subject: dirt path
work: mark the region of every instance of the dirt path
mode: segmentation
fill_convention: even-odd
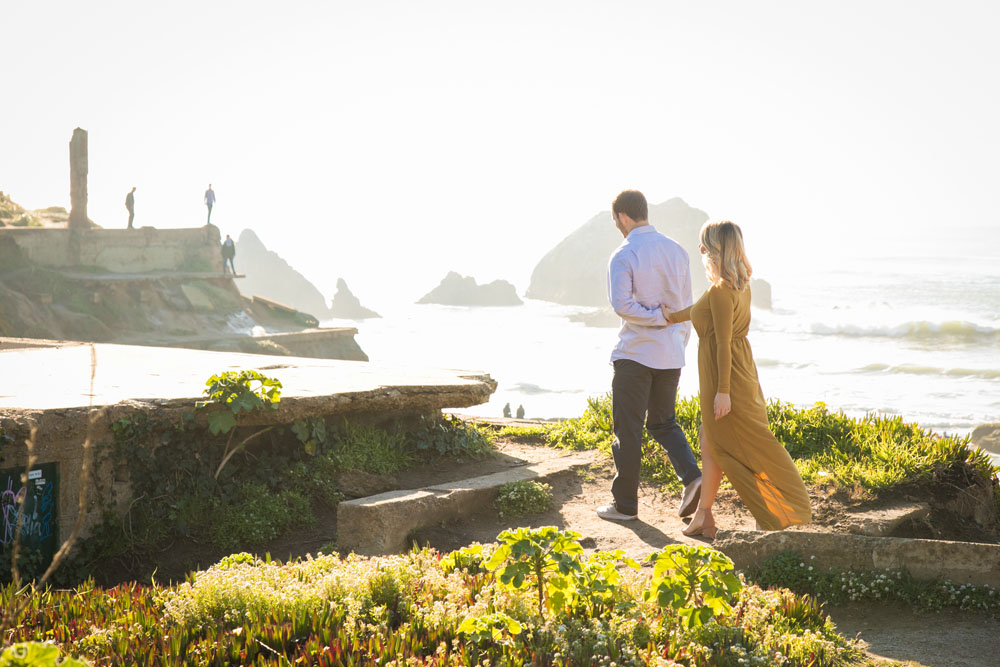
[[[987,614],[949,610],[938,612],[921,612],[900,604],[853,603],[839,606],[827,606],[826,610],[842,634],[849,637],[858,636],[869,644],[868,651],[870,655],[911,665],[923,665],[929,667],[987,667],[1000,665],[1000,618]]]

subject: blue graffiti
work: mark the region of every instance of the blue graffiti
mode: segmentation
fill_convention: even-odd
[[[16,534],[19,515],[21,523],[21,536],[23,540],[35,541],[39,542],[53,536],[54,486],[52,482],[46,482],[41,490],[40,498],[27,497],[27,488],[23,486],[15,492],[13,488],[13,478],[8,478],[7,490],[0,492],[0,515],[2,515],[3,527],[0,544],[11,544]]]

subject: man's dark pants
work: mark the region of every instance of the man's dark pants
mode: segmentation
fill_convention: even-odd
[[[680,369],[653,369],[631,360],[619,359],[614,361],[614,376],[612,384],[612,414],[615,437],[612,450],[617,472],[612,488],[616,509],[625,514],[634,515],[638,514],[638,492],[643,424],[644,420],[651,436],[662,446],[684,486],[702,476],[684,433],[675,418],[675,405]]]
[[[128,209],[129,215],[127,226],[129,228],[133,228],[134,213],[134,209]]]

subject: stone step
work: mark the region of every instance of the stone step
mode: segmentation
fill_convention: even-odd
[[[799,531],[764,532],[756,531],[720,531],[712,546],[729,556],[739,570],[759,565],[765,560],[782,552],[793,551],[800,555],[805,563],[822,569],[859,570],[886,569],[908,571],[914,578],[924,580],[947,579],[958,584],[988,585],[1000,588],[1000,545],[962,542]]]
[[[343,502],[338,505],[338,547],[364,555],[378,555],[403,552],[410,547],[408,536],[420,529],[469,515],[493,503],[501,486],[508,483],[525,480],[544,482],[588,466],[594,462],[594,452],[569,452],[566,455],[492,474],[419,489],[394,491]]]

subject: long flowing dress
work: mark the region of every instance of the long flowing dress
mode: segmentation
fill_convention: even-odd
[[[724,284],[711,287],[693,306],[671,316],[672,321],[691,320],[699,338],[698,361],[702,420],[711,454],[760,526],[766,530],[779,530],[793,524],[802,524],[811,522],[811,510],[805,486],[789,454],[769,429],[765,403],[747,334],[750,323],[750,287],[738,292]],[[717,392],[730,394],[732,408],[729,414],[718,420],[714,416],[714,400]]]

